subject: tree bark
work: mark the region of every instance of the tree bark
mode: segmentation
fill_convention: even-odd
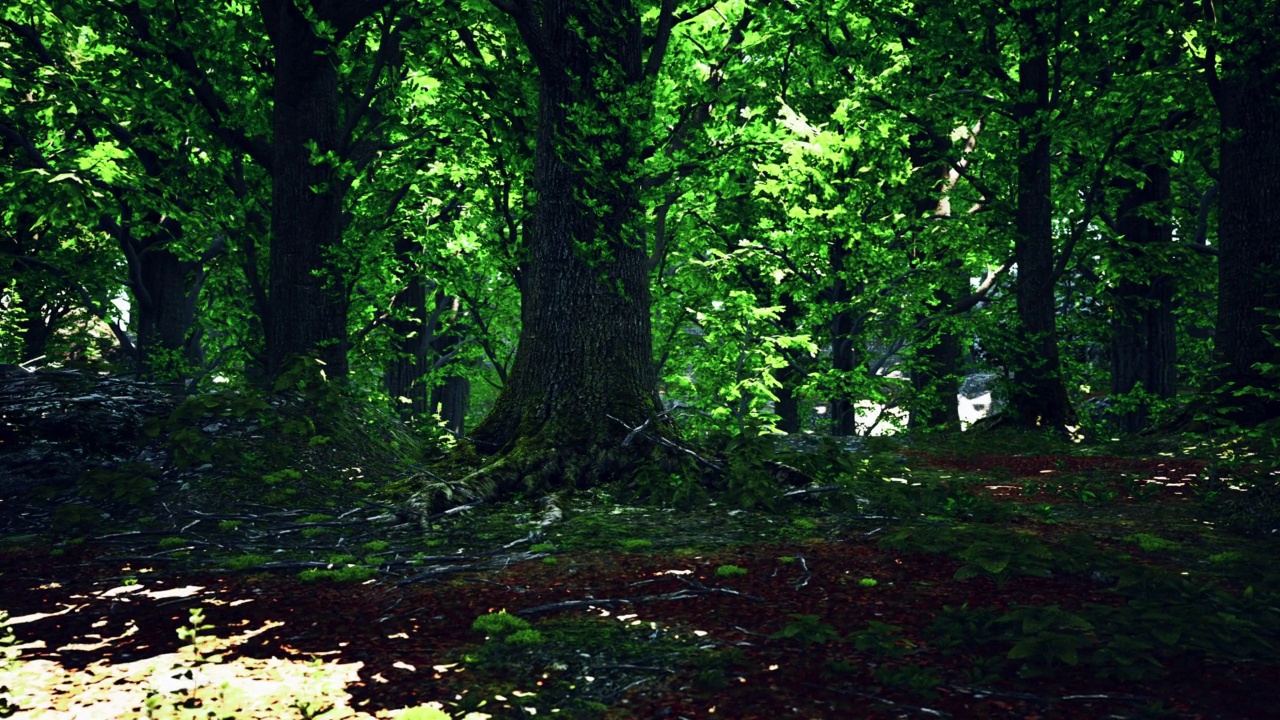
[[[430,368],[430,351],[434,344],[438,317],[429,311],[427,302],[430,291],[427,280],[414,270],[405,288],[396,296],[389,325],[393,336],[393,356],[384,368],[384,384],[392,403],[403,421],[410,422],[431,412],[430,389],[426,384],[426,376]],[[405,237],[397,242],[397,248],[414,244]]]
[[[522,329],[512,371],[490,414],[471,435],[478,452],[504,456],[492,473],[499,492],[521,480],[526,487],[588,486],[618,473],[624,463],[620,446],[629,428],[654,420],[660,409],[653,364],[649,289],[639,190],[639,141],[635,129],[652,110],[651,91],[643,69],[640,16],[633,1],[544,0],[535,18],[526,3],[517,3],[515,20],[539,67],[539,103],[533,184],[536,196],[527,222],[525,260],[520,269]]]
[[[1170,198],[1170,175],[1166,168],[1148,164],[1142,168],[1147,180],[1141,186],[1130,180],[1116,180],[1117,187],[1126,191],[1118,209],[1117,230],[1122,239],[1120,278],[1111,292],[1111,395],[1124,395],[1138,388],[1159,398],[1172,398],[1176,393],[1176,339],[1173,309],[1175,279],[1162,269],[1168,262],[1160,255],[1172,240],[1172,225],[1151,219],[1152,212],[1164,215],[1160,206]],[[1120,430],[1131,433],[1143,432],[1151,420],[1146,402],[1138,407],[1112,415]]]
[[[1223,365],[1216,378],[1221,390],[1219,405],[1232,419],[1249,424],[1280,417],[1280,400],[1275,398],[1277,369],[1280,365],[1280,338],[1267,336],[1280,324],[1280,197],[1280,36],[1275,32],[1276,2],[1258,0],[1221,9],[1220,26],[1227,43],[1222,49],[1222,75],[1214,90],[1221,117],[1219,236],[1219,292],[1214,351]],[[1259,387],[1265,394],[1234,395],[1232,391]],[[1259,365],[1271,365],[1269,373]]]
[[[329,378],[344,378],[347,373],[347,293],[335,255],[340,248],[344,223],[342,213],[342,183],[325,155],[340,151],[339,92],[337,61],[331,41],[318,37],[310,23],[291,0],[260,0],[259,6],[274,52],[271,234],[268,283],[269,311],[264,323],[268,379],[275,379],[299,358],[315,355]],[[313,150],[321,158],[313,162]]]
[[[1026,344],[1015,365],[1013,396],[1010,403],[1015,422],[1026,427],[1063,427],[1074,422],[1074,415],[1062,379],[1056,327],[1054,292],[1054,242],[1052,229],[1051,168],[1050,135],[1046,126],[1046,117],[1049,111],[1050,72],[1048,50],[1050,40],[1038,7],[1023,9],[1020,17],[1027,39],[1022,47],[1018,82],[1019,98],[1014,110],[1019,126],[1018,190],[1017,194],[1015,254],[1017,265],[1016,303],[1018,316]]]
[[[862,324],[848,308],[850,302],[862,288],[850,288],[845,267],[849,254],[844,239],[837,237],[829,246],[829,256],[833,281],[828,293],[830,304],[837,309],[832,318],[830,327],[832,358],[832,369],[842,378],[850,376],[859,367],[859,356],[856,347]],[[841,392],[830,398],[831,428],[832,434],[839,437],[850,437],[857,434],[857,415],[854,400],[845,392]]]

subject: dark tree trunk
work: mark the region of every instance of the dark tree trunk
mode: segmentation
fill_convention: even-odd
[[[431,412],[430,389],[426,383],[426,376],[430,370],[431,356],[436,330],[436,315],[429,311],[427,302],[430,290],[426,279],[415,273],[407,280],[407,286],[396,297],[389,324],[392,331],[394,347],[393,356],[384,369],[384,384],[397,412],[405,422],[411,422]]]
[[[1170,198],[1170,176],[1167,169],[1154,165],[1141,167],[1147,178],[1142,187],[1130,180],[1117,180],[1115,185],[1126,192],[1118,207],[1117,230],[1122,238],[1120,278],[1112,291],[1111,318],[1111,394],[1122,395],[1138,388],[1159,398],[1172,398],[1176,393],[1176,339],[1173,309],[1174,278],[1164,271],[1168,261],[1162,254],[1172,240],[1172,225],[1152,219],[1152,215],[1165,216],[1162,207]],[[1149,409],[1145,404],[1113,416],[1120,430],[1132,433],[1144,431],[1150,421]]]
[[[961,341],[946,323],[930,322],[929,317],[953,305],[961,293],[956,289],[963,283],[961,263],[946,259],[946,246],[937,240],[946,229],[936,223],[931,226],[918,224],[910,231],[917,236],[911,244],[912,248],[930,248],[911,253],[913,264],[934,264],[941,276],[931,302],[927,303],[927,315],[917,318],[917,325],[925,330],[918,335],[910,373],[916,399],[909,416],[908,427],[953,430],[960,430],[959,404]],[[920,220],[927,216],[948,217],[951,213],[949,194],[958,177],[944,158],[951,148],[926,136],[914,136],[909,152],[914,167],[922,169],[926,183],[915,203],[915,217]],[[966,150],[973,149],[971,140]]]
[[[445,378],[442,384],[433,389],[431,402],[434,409],[445,423],[445,428],[454,435],[460,437],[465,435],[467,413],[469,409],[471,388],[469,379],[462,376],[452,375]]]
[[[855,295],[846,278],[847,272],[845,265],[849,253],[842,238],[837,238],[828,246],[833,282],[828,294],[830,303],[837,309],[832,318],[831,331],[832,368],[839,377],[849,377],[858,367],[860,361],[855,347],[860,326],[853,312],[846,308]],[[857,434],[857,420],[854,400],[845,393],[838,393],[830,399],[831,430],[834,435],[841,437],[849,437]]]
[[[534,172],[534,201],[525,232],[526,258],[520,273],[522,331],[512,371],[490,414],[471,435],[480,453],[506,455],[493,469],[499,492],[520,480],[532,487],[593,484],[617,472],[627,428],[653,420],[660,409],[653,366],[649,287],[637,172],[639,144],[635,129],[652,110],[652,100],[639,85],[644,81],[640,16],[631,0],[544,0],[537,17],[528,14],[532,4],[516,3],[514,19],[539,68],[539,101]]]
[[[1019,100],[1015,106],[1015,116],[1019,123],[1019,144],[1015,253],[1017,265],[1016,306],[1025,344],[1016,360],[1011,405],[1015,422],[1026,427],[1063,427],[1073,422],[1074,416],[1062,380],[1056,328],[1051,186],[1051,147],[1045,120],[1049,107],[1050,76],[1048,50],[1050,40],[1038,8],[1032,7],[1021,12],[1022,31],[1027,34],[1019,66]]]
[[[1235,419],[1246,424],[1280,417],[1280,402],[1274,398],[1280,364],[1280,345],[1266,330],[1280,325],[1280,96],[1280,35],[1276,31],[1274,2],[1257,1],[1221,7],[1223,35],[1230,41],[1222,47],[1222,77],[1214,89],[1221,116],[1219,242],[1219,295],[1214,351],[1224,366],[1217,378],[1224,391],[1219,404]],[[1260,387],[1270,398],[1250,394],[1237,397],[1228,391]],[[1272,366],[1269,372],[1259,368],[1259,364]]]
[[[328,378],[344,378],[347,373],[347,299],[345,283],[333,255],[340,249],[344,222],[342,212],[343,182],[327,161],[312,162],[312,156],[340,151],[338,61],[331,42],[316,36],[310,23],[291,0],[260,0],[261,13],[274,50],[271,233],[268,282],[269,310],[265,323],[267,378],[274,379],[298,358],[314,355],[322,361]]]
[[[149,212],[143,225],[148,235],[139,240],[135,231],[126,227],[118,228],[119,240],[130,267],[130,282],[135,301],[136,347],[139,370],[143,377],[170,380],[184,380],[200,370],[204,360],[200,331],[196,323],[197,302],[205,280],[204,262],[221,248],[222,242],[212,244],[201,260],[182,260],[172,247],[182,241],[183,227],[176,219]]]
[[[960,338],[954,333],[942,328],[935,337],[924,341],[929,344],[917,350],[912,376],[913,386],[921,396],[930,398],[921,402],[921,406],[911,412],[909,427],[949,430],[960,430],[959,406],[961,345]],[[945,307],[954,301],[954,296],[940,289],[937,294],[938,306]]]

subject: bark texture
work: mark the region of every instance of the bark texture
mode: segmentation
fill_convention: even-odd
[[[491,412],[471,436],[479,453],[504,455],[505,476],[494,476],[500,490],[515,477],[530,486],[590,485],[618,471],[619,447],[629,427],[653,420],[660,409],[653,366],[649,290],[637,172],[639,143],[634,129],[653,108],[643,66],[640,16],[633,2],[546,0],[535,11],[522,2],[513,16],[539,67],[539,101],[534,176],[535,200],[527,221],[525,256],[520,272],[522,330],[512,371]]]
[[[1019,100],[1014,113],[1019,123],[1019,146],[1015,254],[1017,265],[1016,303],[1018,316],[1026,344],[1014,367],[1014,386],[1011,406],[1016,423],[1030,427],[1062,427],[1074,422],[1074,414],[1062,382],[1055,313],[1054,246],[1052,223],[1050,135],[1045,122],[1049,111],[1050,67],[1047,51],[1050,41],[1041,9],[1033,7],[1021,11],[1020,18],[1026,35],[1019,64]]]
[[[1280,326],[1280,35],[1275,30],[1280,7],[1274,0],[1256,0],[1232,6],[1222,24],[1228,44],[1222,48],[1222,79],[1214,89],[1221,116],[1219,241],[1219,289],[1215,349],[1222,366],[1218,382],[1228,390],[1252,387],[1276,393],[1276,369],[1267,374],[1258,364],[1280,365],[1279,337],[1269,337],[1266,328]],[[1250,395],[1237,397],[1225,392],[1220,400],[1236,419],[1248,423],[1280,417],[1280,400]]]
[[[1172,227],[1168,221],[1153,219],[1153,214],[1164,218],[1163,204],[1170,198],[1170,177],[1167,169],[1153,165],[1142,167],[1146,180],[1142,185],[1130,180],[1120,180],[1115,184],[1126,193],[1118,208],[1117,229],[1122,239],[1120,277],[1112,291],[1111,316],[1111,395],[1123,395],[1138,388],[1159,398],[1171,398],[1177,393],[1176,339],[1173,309],[1175,279],[1164,270],[1168,261],[1165,252],[1172,240]],[[1145,430],[1151,418],[1148,406],[1141,404],[1132,410],[1114,413],[1113,418],[1121,431],[1135,433]]]
[[[274,379],[299,357],[314,355],[325,363],[324,372],[332,379],[347,375],[347,297],[342,275],[334,261],[343,236],[342,186],[329,162],[312,162],[312,146],[318,155],[340,152],[339,84],[332,42],[316,35],[313,26],[291,0],[260,0],[259,7],[274,50],[271,235],[268,285],[269,307],[265,322],[267,377]]]

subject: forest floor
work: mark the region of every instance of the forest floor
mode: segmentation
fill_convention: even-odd
[[[1232,489],[1206,472],[1206,461],[1176,450],[1128,457],[1098,445],[1072,454],[972,446],[898,447],[840,492],[815,493],[778,512],[736,510],[714,503],[683,511],[625,504],[605,488],[564,498],[552,514],[541,504],[483,506],[437,519],[427,530],[375,502],[309,509],[242,504],[207,512],[167,507],[138,527],[55,540],[8,523],[0,540],[0,603],[15,638],[0,648],[0,717],[43,718],[331,718],[372,717],[471,718],[1280,718],[1280,574],[1277,539],[1248,539],[1220,528],[1215,512]]]

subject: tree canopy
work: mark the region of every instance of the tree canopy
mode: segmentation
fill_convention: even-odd
[[[1274,0],[1230,7],[1181,2],[883,2],[512,0],[275,0],[193,4],[35,0],[6,7],[0,17],[0,188],[0,362],[35,364],[100,364],[200,390],[223,384],[279,388],[297,381],[299,368],[351,388],[416,423],[443,423],[530,484],[583,483],[630,468],[637,428],[653,436],[816,431],[851,436],[904,426],[959,428],[957,397],[993,393],[985,409],[1021,426],[1139,431],[1168,418],[1182,394],[1214,391],[1212,408],[1250,424],[1278,418],[1280,274],[1280,81]]]

